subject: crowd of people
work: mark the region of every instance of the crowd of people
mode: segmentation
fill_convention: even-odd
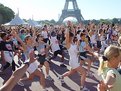
[[[74,24],[70,21],[68,21],[66,25],[45,25],[41,27],[43,28],[39,28],[28,26],[13,26],[8,29],[5,29],[5,27],[1,27],[0,32],[0,66],[0,74],[6,70],[9,66],[12,66],[12,75],[9,79],[0,89],[0,91],[11,91],[16,84],[21,85],[19,86],[23,86],[25,85],[21,82],[24,80],[32,80],[34,76],[38,76],[40,79],[39,81],[43,91],[47,91],[46,86],[46,79],[53,81],[51,80],[53,80],[50,75],[49,70],[50,72],[50,66],[53,62],[51,60],[56,58],[59,53],[61,56],[61,62],[60,67],[67,67],[64,63],[64,53],[66,50],[69,55],[69,65],[72,69],[64,73],[60,76],[58,78],[63,85],[64,81],[64,77],[69,76],[77,72],[80,76],[80,91],[91,91],[87,88],[85,84],[87,76],[91,77],[95,74],[91,72],[91,65],[94,63],[99,63],[98,72],[102,77],[102,81],[98,84],[97,85],[97,90],[100,91],[120,91],[121,87],[120,88],[121,82],[121,68],[120,64],[121,60],[121,47],[120,49],[121,41],[121,25],[115,24],[104,24],[106,23],[96,25],[92,22],[91,22],[87,25],[82,24],[84,23]],[[16,60],[13,59],[16,55],[20,64],[16,70]],[[46,73],[44,74],[41,69],[44,65]],[[28,72],[29,76],[27,78],[22,76]],[[83,67],[85,64],[86,63],[87,68]],[[50,53],[54,54],[52,55],[54,56],[50,56]]]

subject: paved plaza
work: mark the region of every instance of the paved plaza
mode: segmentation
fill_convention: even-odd
[[[50,63],[50,76],[52,77],[53,81],[46,80],[47,87],[48,91],[80,91],[79,89],[80,81],[80,77],[78,73],[74,74],[73,75],[69,77],[65,77],[64,79],[65,83],[63,84],[62,85],[58,79],[58,75],[59,76],[70,69],[69,62],[67,53],[64,54],[66,55],[65,58],[64,64],[65,63],[67,67],[65,68],[59,66],[61,62],[60,63],[60,59],[58,56],[56,59],[52,60],[51,59],[52,63]],[[31,81],[26,81],[22,82],[26,85],[24,87],[20,87],[22,86],[16,85],[13,90],[14,91],[41,91],[41,87],[39,83],[39,79],[40,78],[36,77]],[[92,65],[91,70],[94,75],[93,77],[87,77],[86,81],[86,85],[88,89],[89,87],[90,91],[97,91],[96,89],[97,83],[98,85],[99,79],[101,77],[97,76],[97,68],[99,67]],[[0,86],[2,86],[10,76],[12,73],[10,68],[8,68],[5,72],[1,73],[0,74]],[[43,72],[45,72],[44,67],[42,68],[43,70]],[[17,60],[17,58],[14,59]]]

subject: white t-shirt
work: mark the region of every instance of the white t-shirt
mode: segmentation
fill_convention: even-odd
[[[54,52],[58,50],[60,50],[59,43],[56,37],[57,36],[53,37],[51,36],[50,40],[52,51]]]
[[[79,41],[81,39],[80,34],[76,34],[78,35],[76,36]]]
[[[68,48],[68,52],[70,57],[69,65],[70,65],[72,69],[74,69],[80,66],[80,63],[78,61],[78,49],[76,44],[71,44],[69,50]]]
[[[95,34],[90,37],[91,43],[94,43],[95,45],[96,41],[96,35]]]
[[[105,41],[105,38],[103,34],[100,38],[100,41]]]
[[[115,29],[113,32],[113,35],[116,35],[114,36],[118,35],[117,31]]]
[[[47,31],[42,31],[42,35],[44,38],[48,38],[48,34]]]

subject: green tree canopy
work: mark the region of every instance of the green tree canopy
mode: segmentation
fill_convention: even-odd
[[[1,20],[0,23],[4,23],[3,24],[8,22],[12,20],[11,19],[15,18],[14,17],[14,11],[8,7],[7,7],[2,4],[0,4],[0,13],[1,17],[0,18],[4,18],[2,19],[0,19]]]
[[[117,18],[113,18],[112,21],[114,24],[116,23],[120,23],[119,22]]]

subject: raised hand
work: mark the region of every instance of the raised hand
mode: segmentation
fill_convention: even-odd
[[[12,29],[11,34],[14,36],[18,35],[17,34],[15,30],[16,29]]]

